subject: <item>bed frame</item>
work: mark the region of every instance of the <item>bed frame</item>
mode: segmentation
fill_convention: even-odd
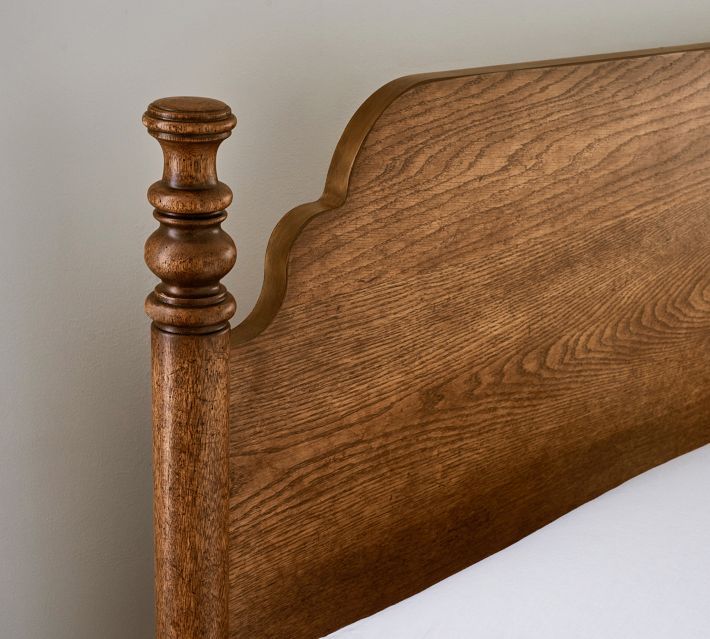
[[[400,600],[489,555],[642,471],[710,441],[710,45],[703,45],[410,76],[390,82],[372,95],[352,117],[336,148],[321,198],[287,212],[271,235],[261,296],[246,320],[229,330],[236,303],[219,280],[235,265],[235,244],[221,227],[232,193],[216,176],[216,152],[237,122],[227,105],[216,100],[180,97],[153,101],[142,120],[164,151],[164,175],[147,192],[160,227],[146,241],[146,263],[161,281],[145,302],[152,323],[152,344],[157,633],[161,639],[313,639]]]

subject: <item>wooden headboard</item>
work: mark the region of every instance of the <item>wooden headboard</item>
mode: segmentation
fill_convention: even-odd
[[[234,244],[220,226],[232,194],[216,177],[215,152],[236,121],[221,101],[179,97],[152,103],[143,119],[166,153],[164,176],[148,193],[161,225],[146,244],[146,261],[162,281],[146,303],[153,325],[156,582],[159,638],[314,639],[416,592],[513,542],[638,473],[710,440],[710,44],[687,47],[413,76],[394,81],[373,94],[354,115],[337,146],[322,198],[286,213],[270,238],[262,297],[246,320],[229,332],[235,302],[219,282],[235,261]]]

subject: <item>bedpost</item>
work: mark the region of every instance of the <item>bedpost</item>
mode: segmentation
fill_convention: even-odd
[[[164,153],[164,177],[149,188],[148,197],[160,226],[145,242],[145,260],[152,272],[162,280],[146,300],[146,311],[152,320],[154,519],[156,575],[157,638],[162,639],[228,639],[228,394],[229,320],[236,310],[234,299],[219,282],[233,267],[237,253],[232,239],[220,227],[232,198],[231,189],[217,180],[216,155],[220,143],[229,136],[237,121],[225,103],[204,98],[178,97],[153,101],[142,118],[150,134],[158,140]]]

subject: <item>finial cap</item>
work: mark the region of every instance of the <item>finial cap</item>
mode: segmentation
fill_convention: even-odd
[[[205,141],[209,139],[223,139],[229,136],[237,121],[229,106],[223,102],[215,99],[190,96],[176,96],[156,100],[149,105],[143,117],[143,122],[151,135],[160,139],[170,139],[174,136],[181,138],[195,137],[200,141]]]

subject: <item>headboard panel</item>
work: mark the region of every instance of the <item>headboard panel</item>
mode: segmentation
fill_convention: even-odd
[[[409,595],[502,548],[631,476],[710,440],[710,51],[691,50],[652,55],[638,54],[417,77],[386,86],[357,113],[339,145],[324,198],[288,213],[271,239],[264,292],[256,310],[232,335],[230,426],[230,636],[312,639]]]

